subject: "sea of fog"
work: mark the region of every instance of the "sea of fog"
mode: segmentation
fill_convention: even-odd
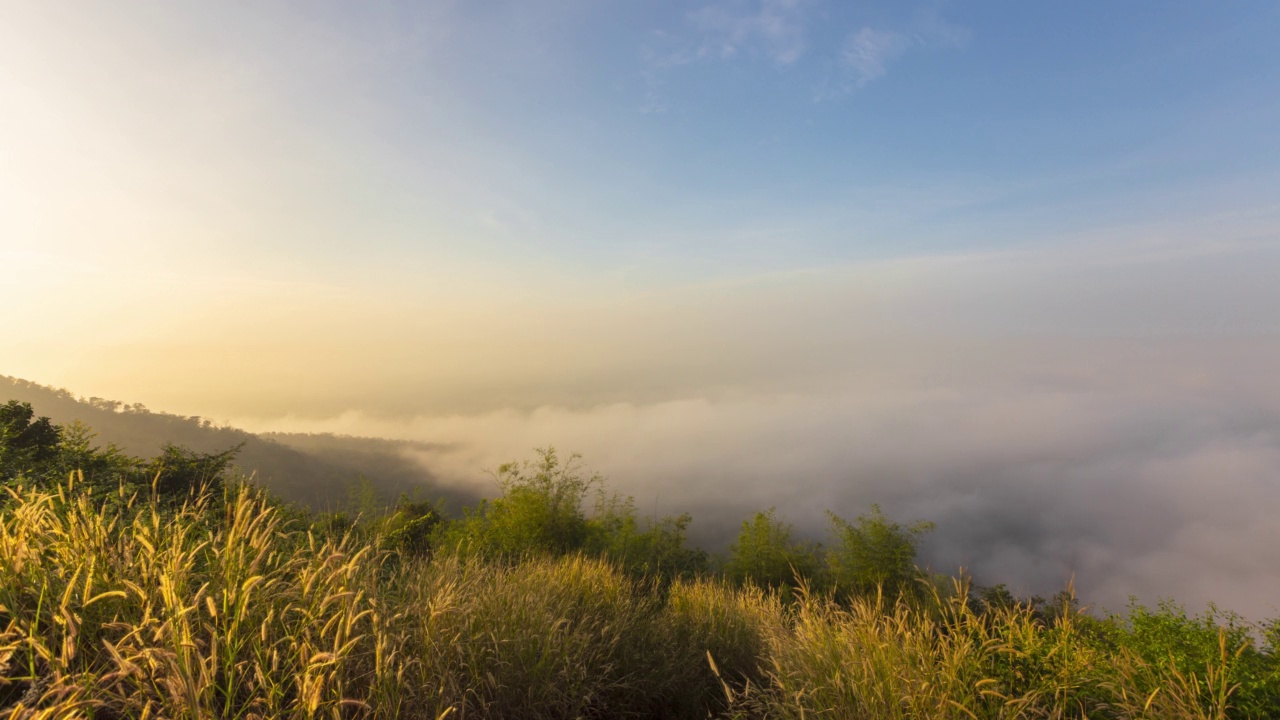
[[[922,560],[937,571],[967,569],[980,583],[1007,583],[1015,592],[1049,594],[1072,582],[1086,602],[1121,611],[1131,595],[1149,603],[1170,596],[1196,609],[1211,601],[1255,619],[1280,615],[1280,522],[1280,404],[1280,344],[1222,337],[1213,342],[1179,340],[912,344],[868,358],[851,352],[848,368],[789,382],[788,387],[750,391],[720,386],[687,397],[558,404],[469,413],[392,414],[355,410],[328,417],[243,418],[250,429],[348,433],[430,441],[439,447],[415,456],[437,479],[497,491],[486,471],[548,445],[582,454],[586,468],[606,476],[609,489],[634,496],[642,513],[693,513],[693,539],[707,547],[722,548],[748,514],[772,506],[804,536],[821,538],[829,510],[850,519],[877,502],[898,521],[931,520],[938,526],[922,548]]]

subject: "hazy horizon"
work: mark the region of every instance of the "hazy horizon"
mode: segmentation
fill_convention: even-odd
[[[1280,499],[1280,215],[1279,8],[1267,3],[1141,7],[751,0],[635,4],[560,1],[492,4],[7,5],[0,41],[0,374],[262,431],[332,431],[430,441],[452,447],[419,460],[454,483],[483,483],[483,469],[548,444],[577,452],[647,511],[693,511],[708,537],[769,505],[806,531],[816,531],[827,508],[852,516],[878,501],[896,518],[939,523],[924,555],[943,571],[962,565],[1028,592],[1052,591],[1071,577],[1094,600],[1115,609],[1130,594],[1223,604],[1255,617],[1280,614],[1280,531],[1270,517]]]

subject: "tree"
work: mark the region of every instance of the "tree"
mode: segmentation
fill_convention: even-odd
[[[766,512],[758,512],[750,519],[743,522],[739,535],[731,547],[724,571],[726,578],[739,583],[750,581],[766,587],[792,586],[802,580],[815,578],[819,569],[818,548],[811,544],[800,543],[793,540],[791,526],[776,518],[776,509],[771,508]]]
[[[121,481],[136,480],[141,461],[126,454],[113,444],[109,444],[104,448],[94,446],[93,441],[96,435],[88,426],[77,420],[63,427],[56,460],[51,463],[53,476],[64,481],[70,473],[79,471],[90,486],[109,490],[116,488]]]
[[[693,518],[688,513],[656,519],[651,517],[639,519],[633,498],[607,495],[601,492],[595,512],[589,523],[588,551],[609,560],[625,571],[637,576],[668,578],[694,576],[706,570],[708,557],[705,552],[687,546],[687,529]]]
[[[493,475],[503,494],[498,498],[481,502],[478,508],[467,511],[463,519],[446,530],[439,543],[488,557],[513,559],[529,553],[560,554],[582,549],[588,537],[588,522],[582,510],[582,503],[589,489],[603,481],[598,475],[584,475],[579,456],[573,455],[563,464],[554,448],[537,449],[538,458],[531,462],[503,464]]]
[[[143,469],[147,480],[154,483],[156,494],[173,497],[185,495],[202,487],[218,488],[229,465],[244,444],[240,444],[219,453],[199,453],[184,447],[168,444],[163,445],[161,454],[150,460]]]
[[[35,419],[34,407],[29,403],[12,400],[0,407],[0,476],[11,477],[41,472],[56,458],[62,438],[62,428],[43,416]]]
[[[422,500],[414,500],[406,496],[402,496],[393,512],[384,522],[382,526],[384,546],[412,555],[425,555],[432,550],[432,536],[445,519],[437,502]]]
[[[851,523],[832,513],[828,513],[837,542],[828,556],[832,577],[839,589],[860,593],[872,593],[880,589],[887,595],[894,596],[911,589],[918,574],[915,561],[919,540],[935,527],[932,522],[922,521],[905,527],[888,519],[879,506],[872,504],[870,514],[860,516]]]

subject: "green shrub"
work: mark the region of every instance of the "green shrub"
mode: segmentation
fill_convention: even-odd
[[[743,522],[739,535],[730,547],[728,558],[724,566],[724,575],[731,581],[739,584],[752,583],[771,588],[795,587],[806,580],[817,578],[822,565],[819,559],[819,548],[813,545],[794,541],[792,527],[777,518],[775,508],[765,512],[758,512],[750,519]]]
[[[532,462],[503,464],[494,475],[502,495],[466,512],[464,518],[442,530],[437,544],[481,557],[511,561],[530,554],[566,554],[582,548],[588,536],[588,524],[581,505],[589,489],[601,483],[599,476],[583,476],[579,459],[575,454],[562,464],[554,448],[538,450],[538,459]]]
[[[607,497],[602,494],[594,515],[589,521],[589,537],[585,546],[588,553],[605,558],[633,576],[666,579],[695,576],[708,570],[708,556],[704,551],[687,546],[687,529],[693,518],[688,514],[656,520],[638,518],[632,498],[621,499],[616,496]]]
[[[870,514],[858,516],[852,524],[829,511],[828,515],[836,540],[827,555],[832,580],[837,587],[846,591],[863,594],[873,594],[880,591],[891,597],[916,590],[919,573],[916,567],[916,554],[920,538],[934,527],[932,523],[921,521],[906,527],[889,520],[878,505],[872,504]]]
[[[1133,600],[1125,617],[1114,616],[1098,635],[1117,650],[1141,659],[1143,664],[1158,671],[1146,675],[1147,691],[1154,691],[1172,678],[1197,686],[1204,708],[1209,707],[1215,696],[1215,682],[1234,688],[1232,703],[1238,717],[1268,718],[1280,715],[1280,668],[1273,653],[1258,645],[1257,638],[1266,634],[1233,613],[1222,611],[1211,605],[1201,615],[1189,615],[1184,607],[1170,600],[1163,600],[1152,609]]]

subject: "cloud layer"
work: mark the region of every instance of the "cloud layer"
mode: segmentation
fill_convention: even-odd
[[[697,538],[713,546],[724,542],[747,513],[773,505],[805,533],[821,535],[827,508],[851,517],[877,502],[899,519],[936,521],[924,558],[938,570],[970,569],[983,583],[1005,582],[1022,592],[1052,593],[1073,578],[1087,600],[1118,610],[1132,593],[1149,602],[1168,595],[1196,606],[1211,600],[1258,618],[1279,612],[1280,568],[1272,550],[1280,538],[1272,513],[1280,504],[1280,326],[1268,309],[1280,301],[1269,275],[1276,251],[1271,243],[1198,245],[1137,243],[889,263],[677,291],[540,319],[531,334],[497,333],[482,353],[501,354],[507,384],[495,391],[496,380],[473,380],[489,390],[489,408],[413,411],[371,392],[360,411],[242,419],[249,427],[372,434],[454,444],[419,457],[435,475],[484,486],[483,470],[550,444],[577,452],[646,510],[695,513]]]
[[[660,89],[665,83],[665,74],[679,67],[707,60],[727,61],[739,58],[762,58],[778,68],[787,68],[805,60],[824,70],[815,95],[816,99],[830,99],[858,90],[884,76],[891,65],[912,50],[963,48],[970,40],[970,30],[945,19],[936,8],[920,8],[907,18],[860,26],[847,10],[804,0],[722,0],[701,5],[687,14],[683,27],[655,32],[650,42],[641,48],[645,66],[641,73],[647,90],[642,112],[663,112],[668,108]]]
[[[807,534],[821,534],[827,508],[851,517],[876,501],[900,519],[930,518],[939,525],[924,555],[937,570],[969,568],[984,582],[1007,582],[1023,592],[1055,592],[1073,577],[1086,598],[1116,610],[1132,594],[1148,600],[1171,595],[1194,605],[1214,601],[1256,616],[1273,615],[1280,586],[1280,569],[1273,552],[1280,535],[1272,514],[1280,501],[1280,389],[1271,369],[1280,361],[1280,342],[1223,341],[1211,349],[1181,341],[1087,342],[1049,347],[1040,343],[1008,343],[980,348],[944,344],[903,349],[898,368],[851,376],[818,392],[723,395],[641,404],[615,403],[577,409],[555,406],[467,415],[389,419],[358,412],[321,420],[294,418],[274,421],[282,427],[455,441],[457,448],[419,456],[436,475],[485,486],[482,469],[528,455],[530,448],[551,444],[584,453],[589,464],[648,510],[695,513],[697,539],[714,546],[724,542],[744,515],[772,505]]]
[[[956,49],[964,47],[971,39],[968,29],[945,20],[936,10],[917,12],[910,24],[901,31],[865,26],[847,36],[840,55],[842,64],[852,75],[852,83],[845,85],[844,90],[861,88],[885,75],[890,65],[909,51],[916,49]]]

